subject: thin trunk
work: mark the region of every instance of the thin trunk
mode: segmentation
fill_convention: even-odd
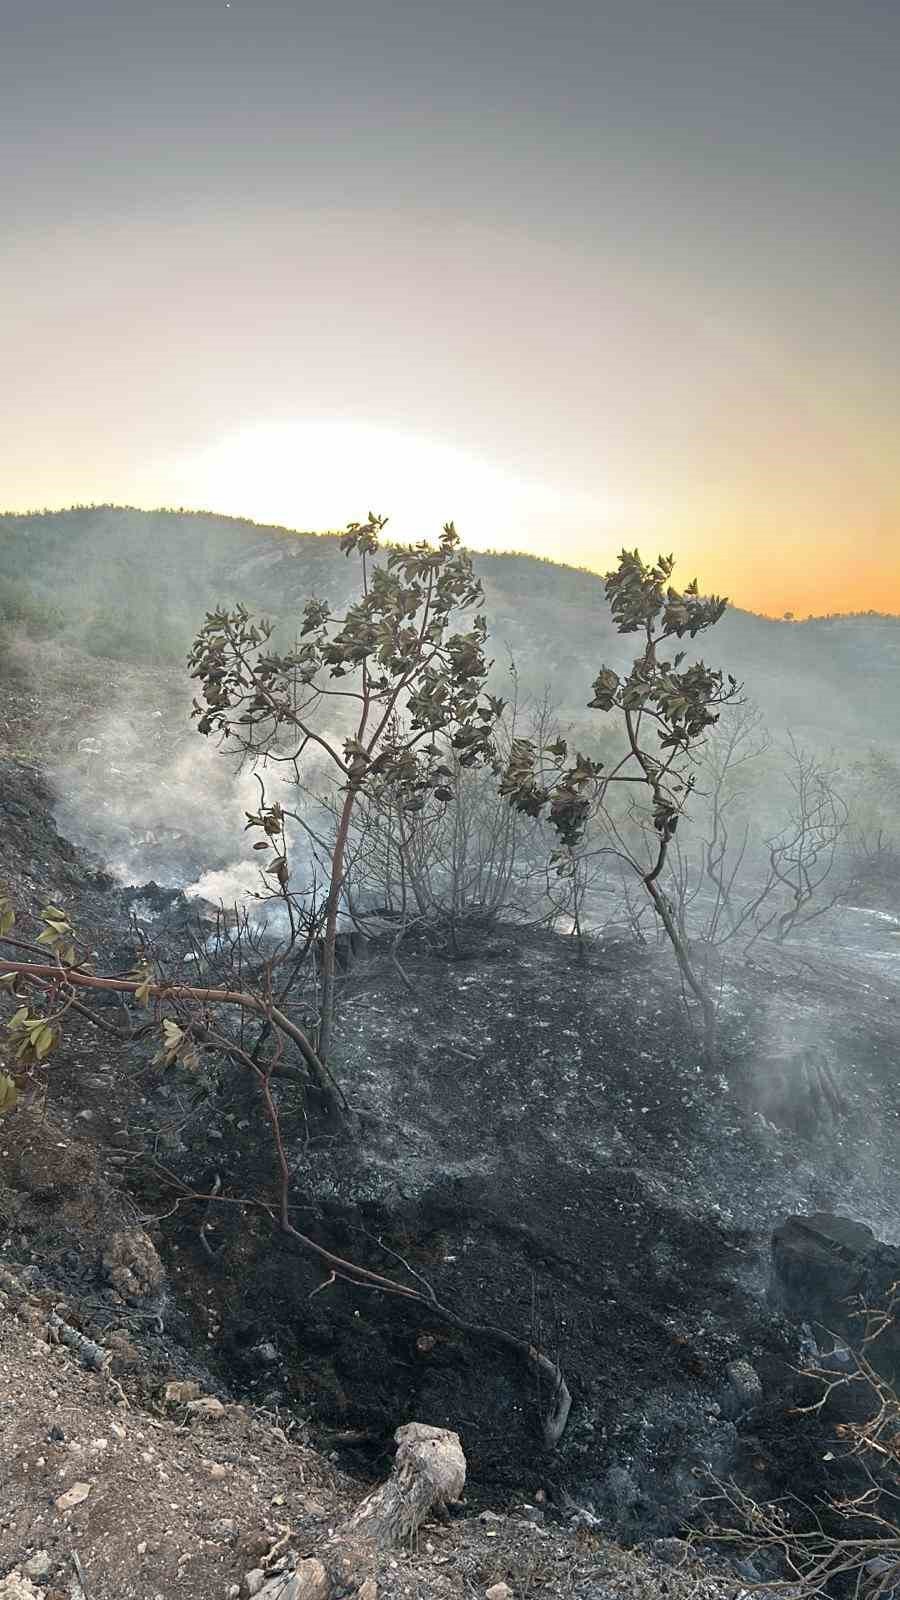
[[[351,818],[357,791],[351,782],[346,795],[340,818],[331,867],[331,880],[326,909],[326,920],[323,953],[323,984],[321,1016],[317,1042],[319,1058],[327,1063],[334,1018],[335,957],[337,922],[343,882],[343,865]]]
[[[716,1058],[716,1010],[705,984],[695,970],[686,944],[673,917],[667,900],[654,878],[648,875],[644,879],[645,885],[672,945],[682,975],[688,987],[700,1005],[703,1021],[704,1048],[708,1061],[712,1064]]]

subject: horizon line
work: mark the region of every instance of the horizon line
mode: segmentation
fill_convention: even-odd
[[[258,521],[252,517],[188,506],[140,506],[124,502],[101,501],[97,502],[78,502],[62,507],[30,507],[26,510],[0,509],[0,521],[12,518],[24,519],[70,515],[77,512],[94,511],[136,512],[142,515],[193,516],[234,523],[295,538],[339,539],[347,531],[347,527],[319,529],[292,527],[286,524]],[[813,622],[871,618],[900,622],[900,612],[881,611],[873,607],[862,610],[813,613],[801,616],[789,610],[779,614],[757,611],[725,597],[729,610],[770,622],[800,626]],[[473,555],[531,561],[563,571],[583,574],[602,580],[606,574],[593,567],[556,560],[550,557],[511,548],[493,548],[477,549],[467,546],[463,539],[463,547],[470,549]],[[386,539],[385,545],[401,548],[413,541],[404,540],[399,542]]]

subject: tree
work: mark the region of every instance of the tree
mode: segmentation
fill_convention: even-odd
[[[352,920],[363,933],[386,917],[394,934],[395,950],[409,930],[417,929],[434,949],[460,956],[468,936],[487,929],[501,917],[520,922],[545,921],[558,910],[546,894],[546,852],[543,841],[499,794],[493,771],[483,764],[466,768],[444,734],[442,762],[452,773],[446,784],[454,795],[450,804],[429,795],[426,805],[410,812],[404,788],[388,776],[369,786],[357,805],[351,840],[352,865],[346,880]],[[515,664],[510,663],[511,695],[492,731],[493,765],[504,762],[520,730],[537,739],[549,738],[554,716],[548,694],[536,701],[520,699]]]
[[[335,939],[345,889],[351,824],[360,799],[391,783],[408,816],[425,807],[430,795],[443,804],[453,798],[453,770],[443,758],[445,740],[461,768],[470,768],[490,758],[492,729],[503,708],[502,701],[484,692],[490,665],[485,659],[486,623],[477,612],[466,632],[451,631],[457,615],[471,613],[484,594],[452,523],[444,527],[439,545],[390,550],[383,565],[374,562],[386,519],[370,514],[367,522],[351,524],[341,540],[341,550],[360,559],[361,593],[342,615],[334,616],[326,602],[312,597],[304,605],[298,641],[284,653],[273,648],[273,623],[254,620],[244,606],[209,613],[190,654],[190,668],[202,691],[194,710],[202,735],[220,734],[225,747],[258,764],[285,766],[299,784],[304,757],[323,757],[338,781],[341,797],[330,857],[324,912],[322,993],[317,1048],[322,1061],[329,1057],[334,1019]],[[248,825],[264,832],[256,848],[268,849],[283,831],[283,817],[263,802],[258,813],[248,815]],[[267,869],[284,888],[290,868],[276,849]],[[330,731],[336,718],[345,736]]]
[[[841,899],[845,889],[841,883],[824,899],[821,892],[833,872],[839,846],[848,824],[849,809],[836,784],[835,776],[817,756],[801,747],[790,733],[787,746],[787,781],[790,798],[787,819],[783,826],[767,839],[768,873],[756,907],[756,932],[750,945],[770,931],[778,943],[783,943],[789,935],[825,914]],[[769,907],[768,902],[777,895],[783,896],[781,906]]]
[[[669,584],[675,558],[659,556],[654,566],[645,565],[637,551],[622,550],[617,568],[606,575],[605,590],[619,634],[642,634],[644,646],[625,677],[604,664],[595,678],[589,708],[620,713],[625,730],[626,750],[610,769],[578,751],[572,760],[565,738],[541,749],[529,740],[517,740],[501,777],[501,791],[515,808],[533,817],[547,815],[558,837],[557,870],[563,874],[572,870],[572,852],[582,840],[592,815],[605,814],[614,842],[598,848],[619,858],[638,876],[671,943],[686,987],[700,1005],[707,1054],[714,1053],[715,1007],[705,982],[692,959],[689,946],[660,880],[679,821],[684,814],[694,783],[695,753],[719,715],[719,708],[738,697],[737,680],[698,661],[685,665],[684,650],[669,659],[659,653],[669,639],[695,638],[722,617],[728,601],[718,597],[701,598],[696,579],[681,593]],[[607,804],[615,785],[638,784],[648,805],[652,846],[646,858],[627,839]]]

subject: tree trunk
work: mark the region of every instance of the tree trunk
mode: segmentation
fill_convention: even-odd
[[[334,1018],[335,957],[337,923],[343,879],[343,865],[351,818],[357,790],[351,784],[346,795],[339,822],[331,866],[331,880],[326,908],[326,921],[323,948],[323,982],[321,1014],[317,1043],[319,1059],[327,1063]]]
[[[653,878],[645,877],[644,882],[672,945],[682,975],[688,987],[700,1005],[703,1023],[704,1052],[709,1063],[714,1065],[716,1058],[716,1014],[714,1005],[705,984],[694,968],[686,943],[681,934],[664,895]]]

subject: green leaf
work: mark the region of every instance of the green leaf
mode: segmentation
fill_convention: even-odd
[[[55,1040],[55,1033],[52,1027],[45,1025],[32,1042],[38,1061],[42,1061],[53,1047]]]

